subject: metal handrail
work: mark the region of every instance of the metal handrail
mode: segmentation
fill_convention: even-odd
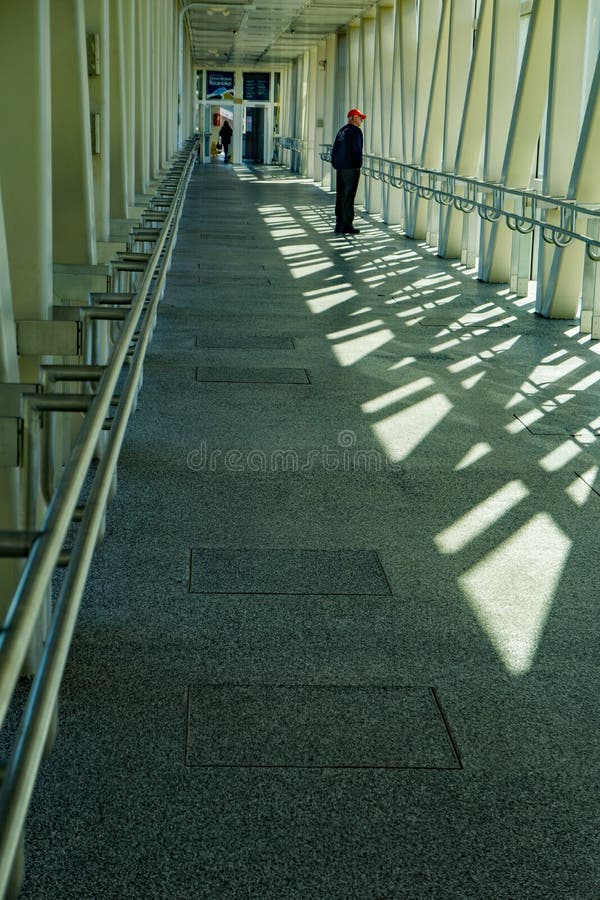
[[[4,721],[53,572],[60,560],[64,541],[76,509],[80,493],[109,410],[121,371],[130,353],[130,345],[136,331],[139,335],[116,410],[104,453],[99,463],[54,611],[40,663],[35,675],[0,792],[0,898],[10,882],[11,871],[50,726],[81,600],[123,439],[139,386],[145,354],[153,329],[157,306],[161,298],[175,241],[185,193],[196,157],[195,145],[186,155],[173,202],[110,360],[103,374],[42,524],[39,537],[35,541],[0,632],[0,724]]]
[[[424,199],[433,199],[440,205],[453,205],[457,210],[468,214],[475,211],[485,220],[495,222],[504,217],[509,228],[524,235],[538,227],[544,242],[563,248],[575,240],[585,243],[587,256],[594,262],[600,261],[600,242],[591,238],[586,232],[588,220],[600,220],[600,203],[582,204],[568,198],[545,195],[533,190],[513,188],[497,183],[441,171],[371,154],[364,154],[362,171],[365,175],[403,189]],[[330,162],[331,145],[325,144],[321,146],[320,159]],[[558,221],[554,223],[547,220],[544,215],[553,211],[558,213]]]
[[[309,144],[309,142],[303,139],[286,137],[274,136],[274,144],[278,145],[285,149],[291,150],[297,152],[302,152]]]

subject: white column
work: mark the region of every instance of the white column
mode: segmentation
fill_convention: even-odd
[[[307,141],[306,146],[304,168],[304,174],[310,178],[315,178],[315,173],[320,171],[320,166],[317,162],[316,153],[317,148],[316,144],[317,92],[318,46],[314,46],[307,54],[306,59],[305,101],[304,106],[305,118],[303,124],[303,138]]]
[[[2,195],[0,191],[0,382],[18,383],[19,377],[16,344],[16,337],[5,226],[2,203]],[[0,529],[17,530],[21,527],[20,513],[19,472],[18,468],[0,467]],[[0,559],[0,618],[5,615],[22,569],[21,560]],[[0,12],[0,23],[3,18]]]
[[[393,5],[382,5],[378,8],[377,21],[377,31],[378,63],[376,67],[377,92],[377,129],[373,126],[372,137],[373,145],[378,147],[378,153],[385,158],[390,157],[391,132],[393,125],[392,91],[393,79],[394,21],[395,13]],[[387,184],[382,184],[382,212],[384,221],[389,223],[390,199],[390,193],[398,194],[398,190]]]
[[[484,146],[483,179],[492,182],[500,182],[514,102],[517,70],[520,11],[520,0],[494,0],[490,55],[488,98],[486,114],[486,133]],[[491,223],[482,220],[480,233],[479,278],[488,282],[505,282],[509,280],[511,234],[504,221],[493,228]]]
[[[474,0],[452,0],[450,11],[445,103],[441,169],[445,172],[454,172],[465,105],[473,52],[473,28]],[[453,247],[449,247],[449,231],[452,206],[440,206],[438,211],[439,217],[439,225],[436,240],[439,256],[449,256],[449,249],[456,258],[460,255],[460,228],[455,228]],[[458,225],[458,218],[454,218]]]
[[[482,0],[477,23],[474,48],[469,72],[465,102],[457,144],[456,156],[453,171],[458,175],[473,177],[479,176],[486,117],[486,111],[489,85],[488,72],[490,64],[493,0]],[[462,262],[471,269],[475,264],[478,250],[479,228],[479,219],[476,213],[464,214],[450,207],[443,223],[440,238],[440,245],[446,257],[460,256]]]
[[[338,36],[334,34],[328,36],[326,40],[326,49],[325,56],[326,62],[323,111],[323,143],[332,144],[338,126],[335,87],[337,49]],[[335,188],[331,164],[323,164],[322,186],[328,189]]]
[[[329,175],[329,164],[324,164],[320,157],[321,147],[324,143],[327,77],[327,48],[326,41],[321,41],[317,47],[316,90],[314,120],[314,177],[317,182],[323,183],[325,172]]]
[[[125,150],[127,173],[126,185],[128,207],[135,207],[136,163],[136,59],[135,45],[136,41],[137,0],[123,0],[122,14],[123,18],[124,87],[125,97]]]
[[[52,60],[51,75],[53,128],[52,135],[53,217],[54,262],[65,264],[96,264],[96,237],[94,187],[92,169],[86,35],[83,0],[51,0],[51,50]]]
[[[377,24],[375,13],[371,12],[362,18],[360,33],[360,76],[357,107],[367,114],[367,118],[363,124],[364,136],[364,151],[368,153],[373,152],[373,142],[378,143],[377,131],[380,126],[380,113],[374,100],[377,77],[375,71],[378,64],[376,40]],[[361,178],[357,195],[357,201],[364,202],[367,212],[380,212],[382,207],[382,200],[381,183],[369,178]]]
[[[21,359],[21,373],[16,349],[14,319],[47,319],[50,315],[52,296],[52,193],[51,170],[51,100],[48,74],[50,70],[50,29],[48,0],[4,0],[0,5],[0,101],[5,129],[5,139],[0,141],[0,382],[37,381],[38,360]],[[0,469],[0,529],[18,530],[21,526],[18,469]],[[0,560],[0,616],[4,613],[11,598],[22,568],[21,560]]]
[[[2,192],[8,259],[14,311],[17,318],[44,319],[50,316],[52,297],[52,160],[51,137],[50,49],[49,0],[1,0],[0,10],[0,100],[7,138],[0,141],[0,183]]]
[[[108,241],[110,236],[110,114],[110,86],[111,64],[108,0],[85,0],[85,21],[86,35],[97,35],[99,40],[99,73],[88,75],[88,82],[90,114],[98,117],[99,133],[99,154],[92,153],[92,170],[94,190],[94,200],[96,239],[100,241]]]
[[[396,0],[394,34],[394,40],[389,154],[392,158],[404,161],[412,161],[412,147],[413,141],[417,51],[417,29],[416,6],[414,0]],[[392,223],[406,223],[407,207],[409,196],[406,191],[391,187],[388,196],[387,222]]]
[[[509,187],[529,189],[539,139],[547,93],[547,79],[541,76],[549,71],[553,21],[554,0],[537,0],[533,8],[525,46],[501,179],[503,184]],[[512,231],[509,282],[512,290],[520,296],[526,296],[528,292],[533,233],[523,234],[518,231]]]
[[[431,98],[435,60],[437,50],[442,7],[441,0],[422,0],[419,7],[416,80],[415,85],[414,121],[410,161],[419,165],[424,165],[424,145]],[[425,238],[427,210],[414,193],[408,197],[408,213],[405,227],[408,236],[414,238]]]
[[[127,219],[128,190],[129,174],[127,163],[127,121],[125,59],[125,36],[123,14],[124,0],[111,0],[110,9],[110,143],[110,219]]]
[[[567,197],[580,136],[584,82],[583,78],[587,28],[587,10],[585,2],[575,3],[556,0],[555,6],[548,106],[546,121],[545,150],[543,178],[543,192],[551,196]],[[562,250],[540,241],[538,260],[536,310],[546,317],[571,318],[577,315],[583,264],[582,247],[578,242]],[[548,212],[547,219],[548,223],[557,222],[557,213]]]

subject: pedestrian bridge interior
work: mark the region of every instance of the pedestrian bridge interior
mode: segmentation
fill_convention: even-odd
[[[62,146],[45,162],[27,142],[37,176],[19,188],[31,203],[24,218],[11,177],[25,162],[0,145],[0,563],[2,578],[0,648],[0,898],[94,898],[394,900],[594,900],[598,882],[597,529],[600,510],[599,175],[591,159],[600,146],[599,62],[600,7],[586,0],[569,25],[588,48],[580,78],[577,130],[560,144],[556,129],[567,114],[561,86],[550,77],[544,92],[532,90],[527,65],[546,51],[550,74],[558,67],[565,3],[394,1],[333,13],[322,3],[176,3],[149,16],[128,0],[74,3],[77,16],[37,0],[28,31],[21,3],[0,8],[0,69],[65,41],[52,77],[66,85],[70,45],[74,72],[86,53],[85,25],[122,49],[148,43],[162,63],[147,96],[157,98],[164,118],[148,114],[140,69],[132,65],[121,100],[105,94],[114,144],[88,156],[96,83],[85,74]],[[488,100],[504,123],[502,181],[492,180],[495,122],[484,116],[485,152],[469,172],[465,136],[479,132],[467,113],[455,134],[456,167],[443,171],[430,152],[450,140],[453,31],[468,12],[476,17],[464,110],[478,107],[468,83],[500,69],[493,44],[507,26],[510,6],[521,45],[510,107],[490,76]],[[211,47],[229,16],[240,33],[228,50],[235,94],[245,69],[269,74],[262,165],[243,158],[246,102],[232,103],[232,161],[211,154],[215,105],[206,98]],[[410,108],[404,83],[381,74],[412,33],[433,71],[446,46],[447,136],[424,127],[422,153],[402,154],[408,108],[419,131],[419,77]],[[356,206],[357,235],[334,233],[335,176],[328,161],[331,141],[353,105],[365,110],[365,154]],[[533,103],[555,126],[539,123],[526,183],[516,178]],[[276,7],[290,15],[268,34],[255,23]],[[433,78],[426,106],[440,113],[441,80]],[[382,99],[402,100],[386,133]],[[39,99],[45,90],[40,72],[22,93]],[[375,46],[375,73],[363,65],[371,36]],[[126,53],[101,65],[127,73]],[[166,71],[173,91],[152,93]],[[25,232],[32,266],[22,264]],[[30,123],[14,114],[15,134]]]

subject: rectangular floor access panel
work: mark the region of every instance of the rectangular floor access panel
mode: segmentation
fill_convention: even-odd
[[[185,762],[190,767],[333,768],[364,768],[457,770],[463,767],[434,689],[427,686],[303,685],[225,684],[201,684],[188,687],[188,699]]]
[[[311,383],[306,370],[302,368],[266,367],[198,366],[196,370],[196,378],[197,382],[229,383],[301,384],[306,385]]]
[[[195,548],[191,550],[190,573],[190,593],[231,594],[370,595],[391,594],[390,586],[376,550],[325,550],[210,548]]]

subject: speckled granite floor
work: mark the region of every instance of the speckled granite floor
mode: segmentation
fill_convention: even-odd
[[[470,271],[366,217],[357,239],[333,235],[333,196],[278,169],[211,166],[195,169],[136,414],[130,423],[104,542],[96,554],[63,687],[57,747],[40,773],[27,828],[26,900],[253,898],[448,900],[594,900],[598,895],[598,803],[597,643],[599,347],[578,337],[574,322],[545,322],[503,285],[481,285]]]

